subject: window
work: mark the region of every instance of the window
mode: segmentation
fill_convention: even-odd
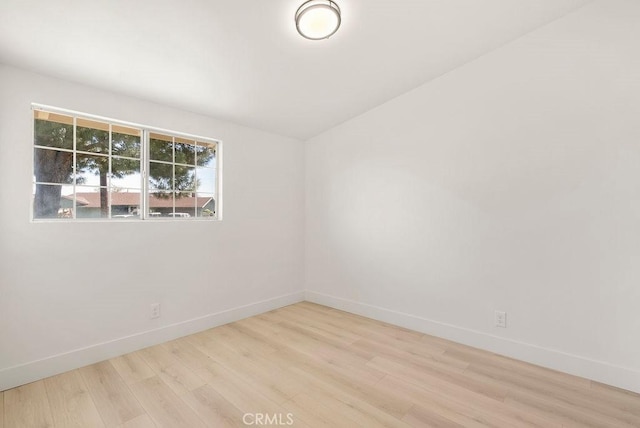
[[[136,220],[160,220],[219,219],[219,173],[220,141],[128,123],[49,107],[34,105],[34,161],[33,220],[97,219],[119,221],[123,219]]]

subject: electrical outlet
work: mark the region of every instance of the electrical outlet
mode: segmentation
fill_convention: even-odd
[[[497,327],[506,328],[506,312],[502,311],[495,311],[495,324]]]
[[[150,318],[152,319],[159,318],[160,316],[160,304],[158,303],[154,303],[150,305]]]

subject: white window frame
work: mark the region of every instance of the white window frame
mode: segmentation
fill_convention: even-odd
[[[118,125],[140,130],[141,154],[140,152],[141,164],[140,172],[141,178],[141,215],[134,219],[123,219],[113,220],[110,208],[108,217],[100,218],[76,218],[76,197],[74,196],[73,205],[73,218],[59,219],[44,218],[40,219],[34,218],[34,204],[32,199],[30,206],[30,221],[35,223],[46,222],[66,223],[81,222],[112,222],[116,223],[125,222],[175,222],[179,223],[197,221],[212,222],[221,221],[223,212],[222,195],[222,170],[223,140],[180,132],[132,122],[37,103],[31,103],[31,130],[32,176],[35,176],[35,149],[39,147],[34,145],[35,137],[35,121],[33,112],[38,111],[64,115],[72,117],[74,133],[73,137],[74,145],[72,150],[55,148],[49,149],[64,151],[72,151],[74,155],[73,169],[75,174],[76,156],[76,123],[78,118],[102,122],[109,125],[109,145],[111,146],[112,125]],[[149,137],[151,133],[161,134],[172,138],[182,138],[216,145],[215,166],[215,185],[214,192],[215,214],[212,218],[194,217],[184,218],[178,216],[158,217],[149,215],[149,184],[150,146]],[[173,164],[175,169],[175,144],[173,162],[162,162]],[[110,149],[109,162],[111,163],[113,155]],[[74,195],[76,194],[76,185],[74,180]],[[173,211],[175,214],[175,198]],[[197,172],[197,162],[195,166]]]

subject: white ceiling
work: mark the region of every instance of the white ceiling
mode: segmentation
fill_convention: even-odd
[[[330,40],[310,41],[296,35],[293,16],[301,0],[0,0],[0,62],[201,113],[285,135],[306,139],[459,66],[573,10],[590,0],[336,0],[343,11],[343,26]]]

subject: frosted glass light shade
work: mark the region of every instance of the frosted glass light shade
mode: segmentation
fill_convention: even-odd
[[[303,37],[313,40],[319,40],[327,38],[334,34],[339,28],[341,21],[341,13],[339,8],[335,2],[328,0],[309,0],[300,6],[295,15],[296,27],[298,31]]]

